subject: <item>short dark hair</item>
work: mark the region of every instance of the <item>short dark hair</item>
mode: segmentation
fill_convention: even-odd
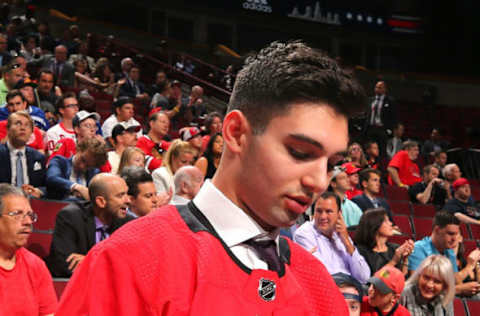
[[[40,79],[41,75],[44,74],[48,74],[52,76],[53,78],[54,76],[54,75],[53,71],[47,68],[42,68],[39,72],[38,78]]]
[[[13,97],[20,96],[23,102],[24,100],[25,102],[25,98],[24,96],[21,92],[21,91],[17,89],[12,89],[14,90],[11,90],[7,93],[6,98],[7,104],[9,100],[15,98]]]
[[[213,111],[208,114],[205,120],[205,122],[204,124],[207,131],[210,132],[210,128],[213,122],[214,118],[220,118],[220,120],[223,120],[223,118],[221,114],[219,112]]]
[[[428,174],[430,173],[432,168],[434,168],[438,170],[439,172],[441,171],[437,169],[439,168],[438,167],[432,164],[428,164],[430,165],[426,165],[423,169],[423,174]]]
[[[318,197],[325,200],[326,199],[332,198],[335,200],[337,207],[340,212],[341,208],[341,201],[339,196],[333,192],[329,191],[325,191]],[[313,206],[313,211],[315,211],[315,206],[318,201],[318,199],[313,203],[312,208]]]
[[[336,62],[325,54],[308,46],[300,41],[295,41],[287,43],[273,42],[254,56],[248,57],[242,70],[237,74],[236,79],[229,103],[228,111],[239,110],[243,113],[249,122],[255,134],[261,134],[265,129],[272,118],[288,111],[293,104],[301,102],[324,103],[333,108],[338,113],[348,117],[361,112],[364,108],[366,99],[364,91],[360,84],[348,73],[339,67]]]
[[[73,98],[77,99],[77,95],[74,92],[70,91],[65,93],[57,100],[57,101],[56,105],[57,109],[66,107],[65,106],[64,101],[68,98]]]
[[[374,140],[370,140],[366,142],[364,146],[364,149],[366,150],[373,144],[377,144],[378,146],[378,142]]]
[[[442,153],[448,154],[447,153],[445,150],[438,150],[434,152],[434,156],[435,158],[439,158]]]
[[[434,229],[437,225],[439,228],[443,228],[449,225],[460,225],[460,222],[458,218],[453,214],[445,210],[441,210],[435,214],[433,222],[433,227]]]
[[[356,244],[366,247],[371,250],[376,246],[376,241],[375,237],[380,227],[384,221],[387,214],[386,210],[383,208],[372,208],[374,209],[369,209],[364,212],[361,217],[354,236],[354,240]]]
[[[113,111],[116,116],[116,109],[119,108],[123,107],[126,104],[132,104],[133,106],[133,99],[129,97],[125,96],[120,96],[113,104]]]
[[[124,168],[122,172],[121,171],[121,176],[125,181],[128,187],[128,194],[136,198],[139,194],[139,190],[138,185],[141,184],[151,182],[153,183],[153,179],[151,175],[143,168],[136,166],[131,166]]]
[[[366,181],[368,182],[372,173],[375,174],[377,174],[380,178],[381,176],[381,171],[371,168],[366,168],[368,169],[363,169],[359,174],[360,179],[360,183],[362,187],[363,188],[362,182]]]

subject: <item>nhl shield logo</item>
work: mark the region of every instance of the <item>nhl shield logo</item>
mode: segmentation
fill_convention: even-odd
[[[259,296],[264,300],[268,302],[268,301],[272,301],[275,299],[276,295],[276,284],[272,281],[267,279],[261,278],[259,281],[259,285],[258,290]]]

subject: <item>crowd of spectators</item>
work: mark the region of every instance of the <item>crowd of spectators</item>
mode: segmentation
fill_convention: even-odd
[[[170,79],[165,71],[159,69],[149,86],[141,78],[142,69],[127,55],[117,63],[109,58],[110,43],[94,51],[90,45],[91,35],[84,35],[76,25],[66,29],[61,38],[55,39],[49,32],[47,23],[28,24],[21,28],[11,22],[0,36],[0,64],[3,70],[0,85],[0,160],[3,164],[0,173],[0,280],[13,289],[21,289],[14,281],[29,283],[21,271],[28,270],[37,274],[33,287],[41,290],[36,305],[41,315],[53,314],[56,306],[51,277],[69,277],[80,266],[92,247],[106,239],[125,223],[147,215],[166,205],[184,205],[195,198],[205,180],[213,178],[225,152],[222,130],[223,115],[208,110],[202,86],[193,85],[188,95],[182,95],[182,83]],[[389,96],[387,82],[378,81],[367,108],[362,138],[350,142],[346,151],[335,156],[335,162],[328,174],[329,188],[314,201],[308,216],[283,232],[322,263],[333,277],[344,296],[353,315],[452,315],[454,294],[476,300],[480,295],[479,275],[480,249],[467,254],[462,247],[460,224],[480,225],[480,210],[472,196],[470,180],[462,177],[460,169],[455,163],[448,164],[448,143],[441,138],[438,129],[434,129],[430,138],[422,143],[403,139],[405,125],[397,120],[394,97]],[[395,221],[396,210],[382,194],[386,186],[403,190],[414,204],[433,205],[436,210],[430,235],[417,241],[407,238],[399,245],[388,240],[405,233]],[[70,203],[57,214],[49,256],[43,262],[23,247],[37,217],[26,197],[60,200]],[[83,95],[95,99],[98,94],[111,99],[112,111],[108,117],[98,114],[96,109],[80,101]],[[173,66],[188,73],[195,73],[195,65],[187,58],[181,58]],[[232,66],[221,81],[227,90],[233,90],[235,80]],[[11,240],[10,217],[14,219],[22,238]],[[17,254],[16,264],[23,267],[9,272],[16,263],[10,260],[13,253]],[[253,146],[240,139],[238,147]],[[135,112],[145,115],[141,121],[136,119]],[[208,180],[205,190],[214,190]],[[11,311],[20,306],[16,299]],[[305,153],[294,152],[301,159]]]

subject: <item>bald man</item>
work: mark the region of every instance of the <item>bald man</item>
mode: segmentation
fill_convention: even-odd
[[[93,177],[88,187],[90,202],[75,202],[62,209],[57,215],[50,254],[47,260],[47,264],[53,276],[58,277],[70,277],[72,273],[81,262],[86,254],[94,245],[107,238],[118,228],[134,217],[126,214],[130,200],[128,194],[128,188],[124,180],[116,175],[108,173],[100,173]]]
[[[71,63],[67,61],[68,53],[67,48],[63,45],[59,45],[55,47],[54,55],[48,54],[43,56],[38,59],[35,59],[29,62],[28,65],[39,66],[50,70],[53,72],[55,85],[63,87],[73,87],[75,79],[75,68]]]
[[[206,107],[203,99],[204,91],[202,87],[197,85],[196,85],[192,87],[189,97],[183,100],[182,102],[187,111],[186,115],[188,116],[189,112],[191,113],[193,117],[197,117],[202,116],[207,114]]]
[[[186,204],[195,197],[203,183],[204,179],[203,173],[196,167],[192,166],[185,166],[176,171],[174,178],[175,188],[175,192],[170,203],[176,205]]]

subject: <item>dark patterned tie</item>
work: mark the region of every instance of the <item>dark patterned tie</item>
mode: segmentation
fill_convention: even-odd
[[[20,151],[17,152],[16,165],[16,186],[21,188],[24,183],[24,175],[22,159],[23,153]]]
[[[106,228],[105,226],[101,226],[96,229],[99,233],[100,231],[100,237],[99,242],[102,241],[107,238]]]
[[[250,246],[256,250],[261,260],[265,261],[268,265],[269,270],[280,272],[281,268],[281,262],[276,249],[276,242],[270,239],[266,240],[256,240],[250,239],[244,243]]]

